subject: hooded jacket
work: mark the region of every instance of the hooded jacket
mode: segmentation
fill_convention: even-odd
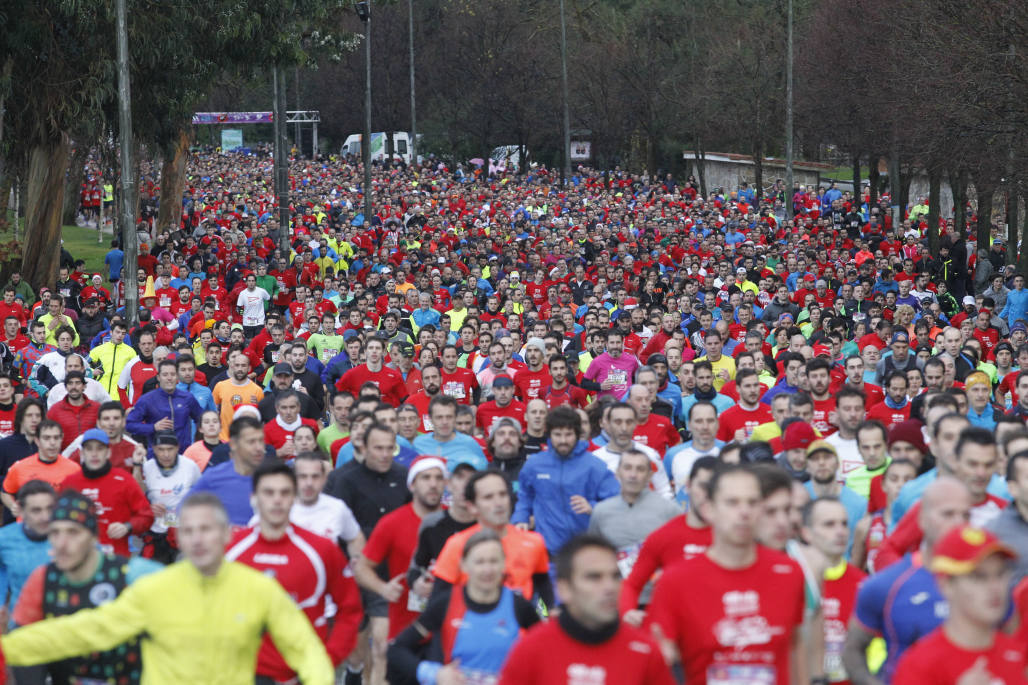
[[[593,507],[600,501],[619,494],[620,486],[614,474],[603,461],[589,452],[588,443],[580,440],[567,457],[560,457],[548,441],[547,448],[527,461],[519,474],[518,499],[511,523],[528,523],[530,516],[535,516],[535,530],[542,535],[551,554],[559,549],[576,534],[586,531],[590,518],[589,513],[577,514],[573,512],[569,503],[572,496],[583,496]]]

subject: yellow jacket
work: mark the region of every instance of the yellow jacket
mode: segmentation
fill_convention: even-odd
[[[204,577],[192,564],[185,560],[134,582],[115,600],[96,609],[82,610],[72,615],[40,621],[3,636],[2,646],[8,665],[34,665],[110,649],[135,636],[141,637],[142,685],[182,684],[253,685],[262,634],[269,632],[277,648],[305,685],[332,685],[335,676],[331,662],[310,622],[277,581],[241,564],[225,560],[215,577]]]

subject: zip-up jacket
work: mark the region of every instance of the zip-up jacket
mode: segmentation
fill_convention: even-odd
[[[131,434],[140,437],[148,443],[155,432],[154,423],[165,418],[171,419],[174,425],[173,429],[178,438],[180,447],[192,444],[193,440],[190,434],[191,420],[199,424],[203,413],[201,406],[190,392],[177,388],[170,394],[159,388],[142,395],[126,416],[126,430]]]
[[[535,530],[543,536],[548,550],[554,552],[575,535],[587,530],[590,518],[589,513],[577,514],[571,510],[570,498],[576,495],[583,496],[593,507],[600,501],[619,494],[620,486],[614,474],[601,459],[590,453],[587,442],[579,441],[568,457],[560,457],[548,442],[548,448],[529,459],[519,474],[518,502],[511,520],[514,523],[527,523],[531,516],[535,516]]]

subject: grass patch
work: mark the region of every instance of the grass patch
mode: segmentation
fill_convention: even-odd
[[[848,165],[835,168],[821,175],[826,177],[841,181],[853,181],[853,169],[852,165]],[[868,179],[869,167],[865,166],[861,166],[861,176],[862,180]]]
[[[97,243],[97,229],[85,228],[74,225],[65,225],[62,229],[62,235],[64,242],[64,248],[76,259],[81,259],[85,261],[87,271],[100,273],[107,282],[107,271],[104,260],[110,249],[110,242],[112,238],[109,234],[104,234],[102,243]]]

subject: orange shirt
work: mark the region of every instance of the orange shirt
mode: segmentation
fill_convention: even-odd
[[[31,480],[41,480],[59,490],[61,484],[66,477],[81,471],[80,466],[67,458],[60,456],[54,461],[49,463],[41,461],[38,452],[15,463],[8,472],[3,482],[3,491],[15,497],[23,485]]]
[[[236,409],[243,404],[250,404],[256,407],[263,398],[264,394],[262,388],[249,379],[245,385],[236,385],[232,379],[226,379],[216,384],[212,392],[214,404],[219,407],[222,428],[220,439],[226,442],[229,438],[229,427],[233,420]]]
[[[535,532],[522,530],[508,523],[502,543],[506,559],[506,573],[504,585],[512,590],[520,592],[524,598],[529,599],[533,596],[533,574],[548,573],[549,560],[544,541],[541,535]],[[459,567],[465,544],[470,537],[482,528],[481,524],[476,524],[451,536],[447,541],[437,559],[432,572],[435,576],[453,585],[466,583],[467,577]]]

